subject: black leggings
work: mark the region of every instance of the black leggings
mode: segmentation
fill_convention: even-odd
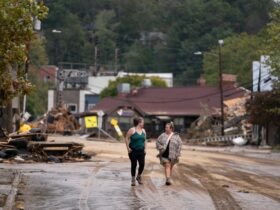
[[[138,175],[139,177],[142,173],[144,169],[145,163],[145,154],[144,150],[131,150],[133,151],[129,153],[129,157],[131,161],[131,173],[132,177],[135,177],[136,172],[137,162],[138,160],[139,166],[138,171]]]

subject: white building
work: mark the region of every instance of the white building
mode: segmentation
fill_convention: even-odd
[[[64,104],[74,113],[87,111],[91,109],[99,100],[99,96],[102,90],[108,87],[110,81],[115,81],[119,77],[123,77],[128,75],[132,76],[137,75],[149,77],[158,77],[164,80],[169,88],[173,86],[173,73],[136,73],[120,72],[115,76],[88,76],[88,82],[85,88],[81,88],[77,86],[79,88],[72,88],[67,86],[62,92],[62,96]],[[55,106],[56,102],[56,90],[48,90],[48,110]],[[63,83],[62,86],[66,86]]]
[[[272,76],[271,71],[271,66],[268,65],[269,61],[269,56],[261,56],[260,61],[253,61],[252,67],[253,85],[252,83],[253,88],[253,92],[258,92],[258,86],[260,86],[260,92],[265,91],[269,91],[273,89],[273,81],[277,79],[276,77]]]

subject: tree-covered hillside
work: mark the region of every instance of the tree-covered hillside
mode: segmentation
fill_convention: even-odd
[[[55,0],[44,1],[49,8],[49,17],[43,24],[43,31],[47,40],[47,48],[50,64],[56,64],[61,61],[85,63],[95,65],[110,70],[124,70],[134,72],[173,72],[175,76],[175,83],[186,85],[194,84],[202,69],[202,58],[193,54],[198,51],[207,52],[217,47],[219,38],[232,41],[243,38],[247,39],[241,42],[247,47],[251,38],[246,36],[256,35],[269,22],[269,14],[274,6],[274,0],[153,0]],[[54,29],[61,31],[61,33],[52,33]],[[238,71],[249,71],[250,69],[243,69]],[[246,34],[238,37],[240,33]],[[118,67],[114,66],[117,61]],[[243,67],[248,68],[248,64]]]

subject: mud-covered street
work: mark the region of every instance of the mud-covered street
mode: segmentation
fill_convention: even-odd
[[[98,209],[220,209],[260,209],[273,210],[280,209],[280,171],[279,154],[273,155],[257,153],[251,156],[247,156],[237,153],[225,153],[193,150],[184,145],[181,159],[174,172],[173,185],[166,186],[162,168],[159,164],[153,142],[148,144],[144,177],[144,184],[130,187],[130,165],[124,143],[115,143],[96,141],[89,141],[76,137],[49,137],[61,142],[74,140],[86,144],[85,151],[94,155],[90,161],[78,163],[70,163],[0,164],[1,181],[0,185],[1,195],[8,194],[5,205],[2,209],[11,209],[15,205],[17,209],[36,210],[47,209],[81,210]]]

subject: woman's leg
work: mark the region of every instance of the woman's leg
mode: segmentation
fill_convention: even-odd
[[[137,180],[139,184],[143,184],[141,176],[144,169],[145,163],[145,154],[144,152],[142,153],[143,152],[137,154],[137,160],[139,165],[138,172],[136,179]]]
[[[171,174],[171,163],[170,162],[166,162],[164,165],[165,169],[165,173],[166,179],[170,178]]]
[[[138,154],[137,158],[139,165],[138,172],[138,176],[142,176],[141,175],[144,169],[145,165],[145,153],[144,152],[139,154]]]
[[[175,164],[170,164],[170,177],[172,177],[172,173],[174,165]]]
[[[164,184],[168,185],[171,185],[170,176],[171,178],[171,164],[172,163],[168,162],[166,163],[165,164],[165,169],[166,183]]]
[[[130,153],[129,152],[129,156],[131,163],[131,170],[132,182],[135,178],[137,164],[137,160],[133,151]]]

